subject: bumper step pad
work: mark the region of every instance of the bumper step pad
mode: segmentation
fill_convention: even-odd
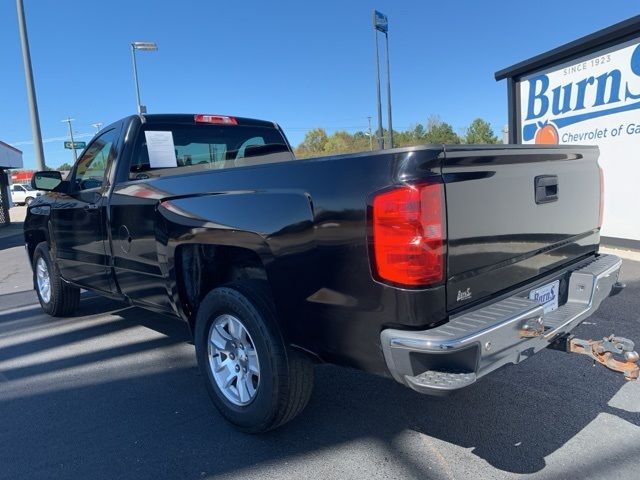
[[[470,385],[476,381],[476,374],[472,372],[466,373],[458,373],[427,370],[419,375],[412,377],[406,376],[406,381],[419,389],[429,388],[434,392],[440,391],[446,393],[463,388]]]

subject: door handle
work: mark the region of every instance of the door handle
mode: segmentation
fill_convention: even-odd
[[[543,175],[535,177],[534,184],[535,202],[538,204],[548,203],[557,201],[559,196],[559,187],[557,175]]]
[[[87,204],[84,206],[84,210],[88,212],[93,212],[98,210],[99,209],[99,205],[97,204]]]

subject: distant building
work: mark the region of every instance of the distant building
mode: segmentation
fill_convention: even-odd
[[[0,227],[10,224],[9,211],[10,205],[9,178],[7,172],[8,169],[23,168],[22,151],[19,150],[1,141],[0,142]]]
[[[32,177],[35,171],[31,170],[20,170],[18,171],[12,171],[10,175],[12,184],[26,184],[30,183]]]

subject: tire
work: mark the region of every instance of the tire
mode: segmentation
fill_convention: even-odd
[[[33,197],[26,197],[24,204],[25,206],[29,206],[32,202],[33,201]]]
[[[42,242],[36,246],[33,257],[33,275],[34,289],[36,290],[40,304],[44,312],[54,317],[67,316],[71,315],[78,309],[80,300],[80,289],[64,282],[61,277],[57,267],[51,258],[48,246],[46,242]],[[48,290],[41,286],[45,279],[41,276],[39,280],[39,271],[41,273],[45,267],[48,278]]]
[[[252,284],[233,283],[213,290],[205,297],[198,311],[195,327],[195,345],[198,364],[205,379],[208,392],[214,404],[224,418],[240,430],[249,433],[262,433],[276,428],[295,418],[307,404],[313,388],[314,371],[312,362],[299,352],[286,348],[277,326],[274,304],[264,290]],[[252,383],[245,391],[255,390],[254,396],[240,405],[241,397],[233,399],[233,386],[223,390],[214,376],[215,362],[231,361],[232,355],[219,354],[215,343],[210,343],[210,334],[216,325],[223,325],[226,318],[235,318],[247,332],[244,338],[245,345],[238,348],[253,349],[258,361],[259,381],[256,386],[254,374]],[[242,375],[238,369],[242,356],[237,352],[235,371]],[[249,378],[252,369],[250,355],[248,371],[243,378]],[[237,392],[242,391],[238,387],[241,380],[237,377],[235,383]],[[237,346],[234,339],[230,345]],[[227,367],[229,373],[234,371]],[[226,337],[218,336],[218,340]],[[243,366],[242,371],[247,371]]]

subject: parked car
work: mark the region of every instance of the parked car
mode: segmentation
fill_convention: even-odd
[[[26,248],[33,267],[35,288],[43,310],[53,316],[72,315],[79,305],[81,287],[186,321],[193,335],[197,359],[212,400],[224,417],[242,430],[261,433],[293,419],[306,406],[313,384],[313,363],[328,362],[391,377],[418,392],[441,395],[470,385],[502,366],[520,363],[548,346],[583,353],[632,379],[639,375],[633,345],[616,338],[590,343],[567,335],[623,285],[617,283],[621,259],[598,253],[602,212],[602,175],[595,146],[432,145],[296,160],[282,129],[272,122],[223,115],[133,115],[104,128],[90,143],[64,182],[58,172],[37,172],[32,179],[35,188],[53,192],[36,199],[29,208],[24,228]]]
[[[43,194],[43,192],[34,189],[31,185],[25,184],[15,184],[11,186],[11,197],[13,205],[30,205],[33,200],[37,197]]]

